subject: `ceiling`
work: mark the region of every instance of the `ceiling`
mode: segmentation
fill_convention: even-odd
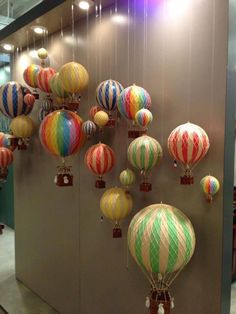
[[[7,42],[8,43],[14,45],[14,47],[23,48],[31,44],[35,41],[39,40],[41,37],[35,34],[30,28],[35,25],[39,25],[43,26],[47,28],[49,35],[61,29],[61,23],[64,28],[71,25],[71,6],[72,0],[67,0],[56,7],[45,14],[39,17],[33,21],[10,35],[0,42],[0,45]],[[78,8],[75,4],[74,11],[74,18],[77,22],[79,19],[84,17],[86,13]],[[112,0],[99,0],[99,4],[102,3],[103,8],[115,2]],[[95,10],[95,6],[91,6],[90,13],[91,13]],[[17,0],[16,2],[22,2]],[[1,6],[1,0],[0,1]],[[1,7],[0,10],[1,13]]]

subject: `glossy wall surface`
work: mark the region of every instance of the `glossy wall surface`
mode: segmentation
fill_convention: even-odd
[[[171,290],[175,300],[175,314],[220,314],[223,202],[222,189],[211,205],[206,202],[199,188],[199,180],[209,172],[223,182],[225,111],[226,103],[227,26],[228,7],[226,1],[210,0],[206,1],[186,1],[174,7],[163,1],[149,1],[145,18],[143,1],[130,1],[130,14],[127,21],[127,4],[118,6],[118,12],[123,18],[111,18],[114,7],[102,11],[97,18],[90,16],[75,27],[75,42],[71,36],[71,29],[49,37],[48,44],[51,65],[57,69],[64,63],[71,61],[74,49],[75,60],[85,65],[90,75],[89,87],[82,97],[79,114],[87,120],[90,106],[95,104],[95,88],[102,81],[110,77],[119,81],[125,86],[135,83],[147,89],[152,98],[152,111],[155,119],[149,129],[148,134],[158,139],[164,150],[163,162],[152,171],[151,179],[154,191],[146,194],[139,192],[138,181],[132,190],[134,201],[133,214],[123,222],[124,237],[120,240],[112,240],[112,225],[106,220],[100,221],[99,201],[103,191],[94,188],[94,177],[85,166],[83,160],[86,149],[98,140],[98,136],[88,141],[79,155],[70,159],[75,177],[74,188],[57,188],[53,182],[58,162],[42,149],[37,134],[32,139],[29,150],[15,154],[15,172],[16,276],[62,314],[111,314],[141,314],[145,313],[144,301],[150,289],[147,281],[132,259],[127,253],[126,230],[132,215],[145,206],[162,201],[176,206],[190,218],[195,228],[197,240],[196,252],[191,262],[176,281]],[[198,124],[205,129],[209,136],[211,145],[209,153],[194,171],[195,183],[192,187],[179,185],[180,168],[174,169],[173,162],[168,153],[166,141],[173,128],[188,121]],[[123,118],[115,129],[106,129],[102,140],[113,147],[117,155],[117,164],[113,171],[106,177],[107,187],[119,185],[118,175],[128,165],[126,153],[129,142],[127,138],[127,123]],[[22,81],[22,72],[30,61],[27,53],[23,53],[15,60],[15,79]],[[37,104],[33,114],[37,122]]]

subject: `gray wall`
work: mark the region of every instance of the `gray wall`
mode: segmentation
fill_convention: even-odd
[[[143,18],[143,1],[137,1],[136,14],[133,9],[133,1],[130,9],[130,24],[115,24],[110,21],[110,10],[102,11],[101,19],[94,20],[90,15],[87,26],[85,21],[75,27],[76,33],[75,59],[87,67],[90,75],[90,84],[82,99],[80,114],[84,119],[88,118],[89,107],[95,103],[94,91],[99,82],[110,77],[119,81],[125,86],[134,83],[144,86],[149,92],[152,98],[152,109],[155,119],[149,130],[149,134],[159,140],[164,150],[164,159],[160,166],[152,171],[153,192],[145,194],[139,193],[138,182],[132,192],[134,199],[134,212],[123,224],[124,234],[123,240],[112,240],[111,235],[111,225],[107,220],[100,222],[99,200],[103,192],[94,188],[94,177],[84,166],[83,157],[87,148],[98,141],[96,137],[86,144],[80,155],[70,159],[75,176],[74,188],[58,188],[53,183],[57,161],[43,150],[36,135],[32,140],[29,150],[25,152],[18,152],[15,157],[16,265],[16,276],[60,312],[64,314],[110,314],[111,312],[119,314],[145,314],[144,301],[149,291],[149,285],[141,272],[130,257],[127,258],[126,235],[127,226],[134,213],[145,206],[162,201],[174,205],[185,212],[194,224],[197,238],[196,252],[191,262],[176,281],[171,290],[176,302],[175,314],[220,314],[220,306],[223,202],[222,189],[211,205],[207,204],[199,188],[199,180],[209,172],[223,181],[227,46],[227,1],[210,0],[208,1],[189,1],[184,9],[179,2],[174,9],[166,6],[164,11],[163,2],[149,1],[148,16],[145,24]],[[180,168],[174,170],[171,158],[167,153],[166,141],[169,134],[174,127],[189,120],[203,127],[209,135],[211,143],[209,154],[195,169],[195,185],[191,187],[179,185]],[[127,122],[122,119],[116,130],[106,130],[102,140],[111,145],[117,153],[117,165],[110,175],[106,176],[108,187],[118,185],[118,176],[120,171],[127,166],[126,151],[129,141],[127,137]],[[49,39],[49,50],[51,65],[58,69],[60,65],[72,59],[72,50],[70,34],[65,32],[63,40],[58,34]],[[15,62],[15,78],[22,81],[21,72],[29,61],[27,55],[22,54]],[[119,5],[117,12],[127,14],[127,8]]]

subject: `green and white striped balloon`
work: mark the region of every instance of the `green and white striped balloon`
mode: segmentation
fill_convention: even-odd
[[[153,138],[146,135],[144,135],[137,138],[131,142],[128,148],[128,159],[132,166],[138,169],[142,170],[146,172],[150,170],[152,168],[161,160],[162,156],[163,155],[161,146],[157,140]]]
[[[127,168],[128,169],[126,169],[121,172],[119,177],[121,184],[127,187],[133,184],[135,180],[135,174],[132,170]]]
[[[135,215],[130,224],[128,232],[128,245],[131,253],[138,265],[142,268],[144,272],[150,275],[150,278],[156,278],[156,275],[161,275],[162,278],[169,274],[178,272],[190,261],[195,249],[195,235],[193,227],[189,219],[179,210],[169,205],[163,204],[153,204],[143,209]]]

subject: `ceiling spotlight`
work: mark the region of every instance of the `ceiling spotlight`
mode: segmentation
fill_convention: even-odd
[[[36,25],[37,26],[32,26],[31,28],[36,34],[40,35],[44,34],[47,30],[46,28],[42,26]]]
[[[89,10],[90,6],[91,6],[95,3],[93,1],[89,0],[85,1],[81,1],[77,0],[76,3],[79,7],[80,9],[88,11],[86,10]]]
[[[5,49],[4,50],[8,51],[12,51],[14,47],[13,45],[9,44],[4,44],[1,46]]]

